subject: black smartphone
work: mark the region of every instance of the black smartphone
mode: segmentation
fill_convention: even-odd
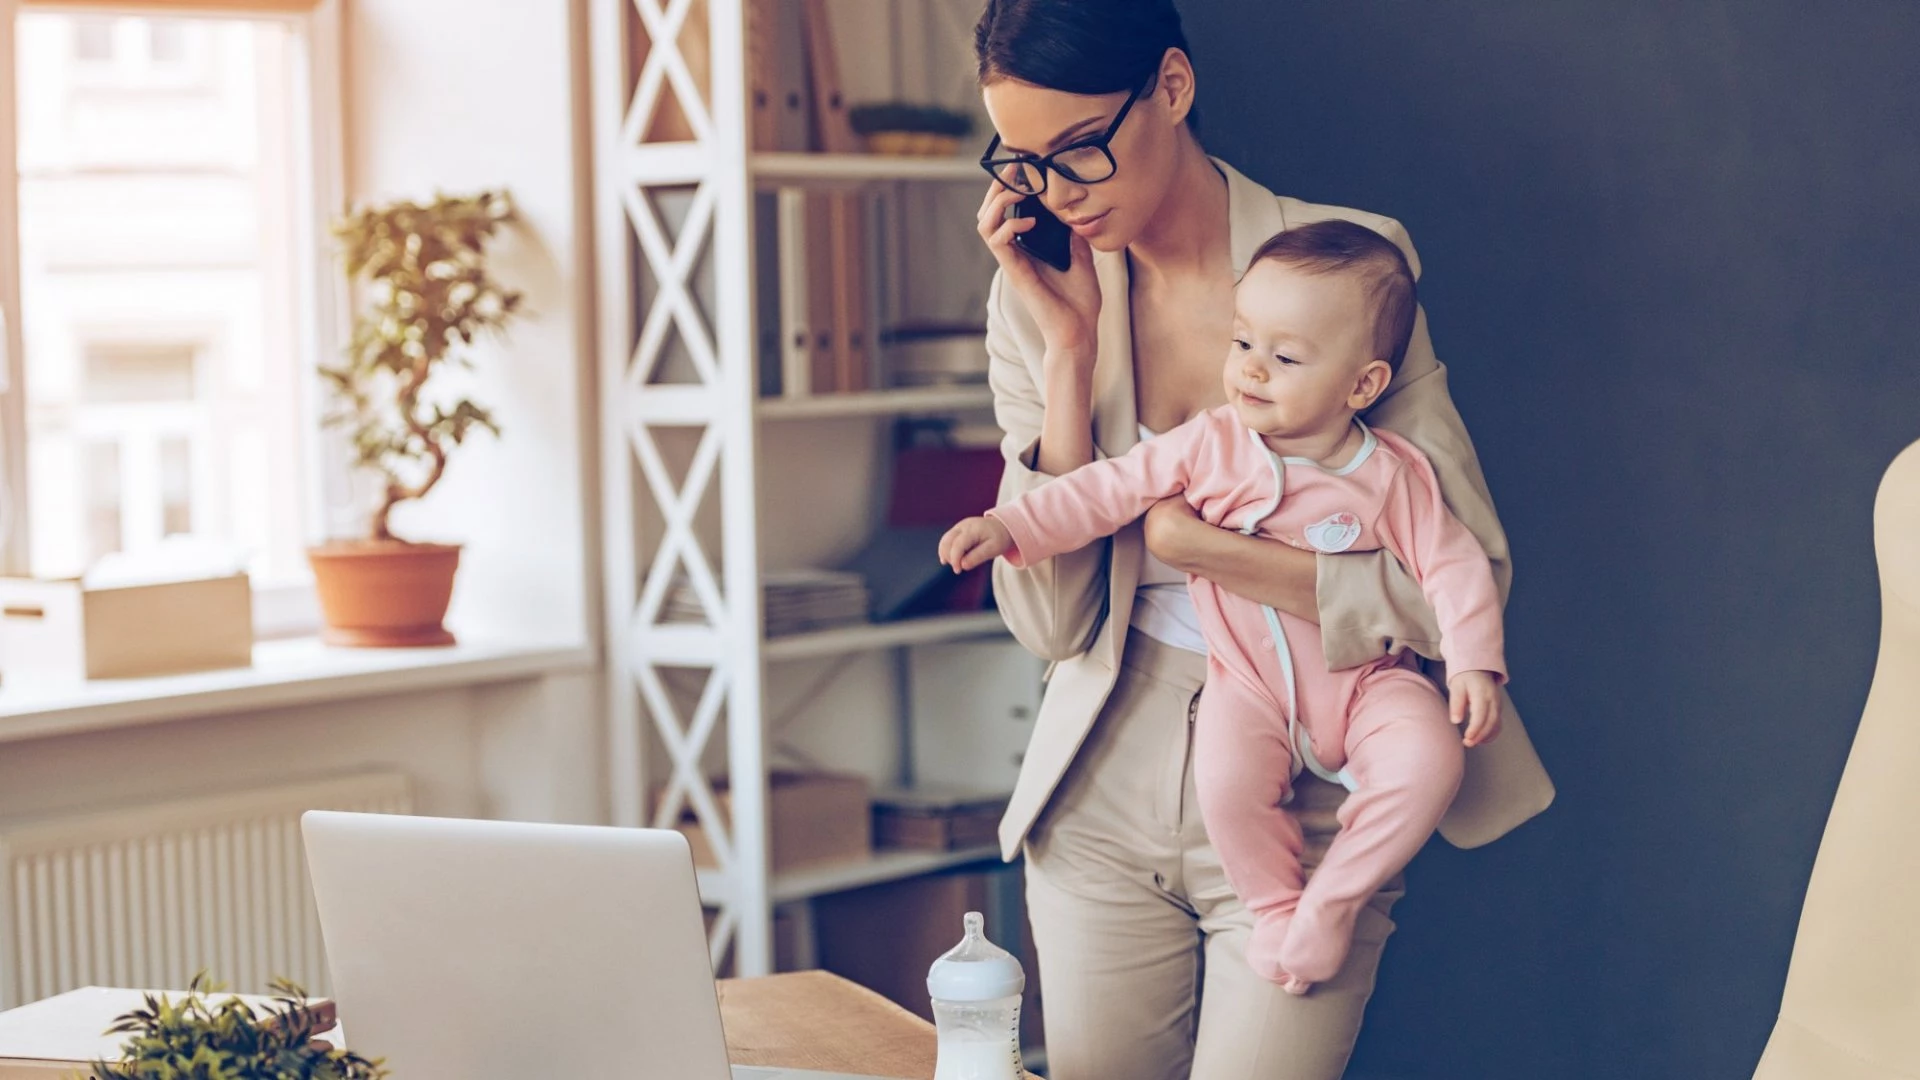
[[[1036,220],[1036,224],[1023,232],[1015,234],[1014,242],[1027,253],[1058,270],[1064,272],[1071,266],[1071,230],[1052,213],[1037,195],[1026,197],[1015,205],[1012,216],[1016,218],[1030,217]]]

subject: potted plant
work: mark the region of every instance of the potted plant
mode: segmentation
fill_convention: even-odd
[[[880,154],[898,154],[918,156],[952,156],[958,152],[960,141],[973,131],[973,118],[965,113],[939,106],[901,102],[883,102],[858,105],[849,110],[848,119],[855,131],[864,136],[869,152]]]
[[[120,1061],[94,1063],[91,1073],[102,1080],[378,1080],[389,1075],[380,1063],[315,1039],[328,1026],[300,987],[284,981],[274,982],[275,1008],[261,1015],[236,996],[211,1004],[204,995],[218,990],[201,975],[194,978],[185,997],[177,1003],[164,996],[147,995],[144,1006],[120,1017],[107,1033],[129,1035]]]
[[[356,646],[424,646],[452,644],[453,637],[443,626],[459,556],[459,545],[407,542],[391,532],[391,514],[402,501],[422,499],[440,482],[452,453],[476,430],[500,433],[489,412],[464,396],[430,393],[436,376],[452,365],[471,368],[468,349],[479,335],[507,327],[519,308],[522,295],[497,283],[487,268],[486,247],[497,232],[516,218],[506,191],[488,191],[466,196],[437,195],[429,202],[398,201],[356,210],[333,227],[351,280],[362,287],[365,300],[342,360],[319,369],[337,402],[325,422],[349,433],[356,466],[375,474],[383,486],[366,536],[334,541],[309,550],[329,643]]]

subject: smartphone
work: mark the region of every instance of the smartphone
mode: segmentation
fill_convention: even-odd
[[[1014,242],[1028,254],[1062,272],[1067,271],[1071,264],[1071,230],[1052,213],[1037,195],[1026,197],[1015,205],[1012,216],[1016,218],[1034,218],[1037,224],[1023,232],[1015,234]]]

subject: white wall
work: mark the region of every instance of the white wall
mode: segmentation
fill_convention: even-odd
[[[396,531],[409,538],[454,540],[467,544],[450,624],[460,630],[576,639],[593,625],[593,537],[586,499],[595,490],[592,410],[586,406],[592,371],[585,181],[576,113],[574,37],[577,4],[566,0],[351,0],[346,4],[347,178],[349,197],[357,202],[502,187],[512,190],[523,224],[495,248],[497,277],[524,292],[527,313],[504,341],[478,346],[472,388],[476,400],[494,410],[505,434],[498,442],[482,435],[462,449],[433,495],[396,513]]]

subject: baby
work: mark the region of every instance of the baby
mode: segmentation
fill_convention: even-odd
[[[1020,567],[1084,546],[1133,522],[1156,501],[1179,492],[1208,523],[1326,553],[1386,549],[1417,577],[1441,627],[1452,709],[1408,657],[1389,657],[1346,671],[1328,672],[1318,626],[1190,577],[1189,584],[1208,647],[1208,677],[1198,705],[1194,770],[1201,812],[1230,882],[1256,919],[1246,958],[1256,971],[1296,995],[1336,975],[1346,959],[1357,914],[1369,898],[1407,864],[1439,824],[1461,781],[1465,746],[1486,742],[1499,732],[1499,686],[1506,678],[1500,601],[1486,553],[1443,502],[1431,463],[1414,445],[1357,418],[1385,391],[1409,344],[1417,309],[1413,276],[1399,248],[1364,226],[1334,219],[1278,233],[1259,250],[1236,290],[1234,338],[1223,373],[1228,402],[1120,456],[1086,465],[945,534],[941,561],[961,572],[1002,556]],[[1302,872],[1302,828],[1283,807],[1302,768],[1348,787],[1339,833],[1309,881]],[[1449,724],[1466,724],[1463,740]]]

